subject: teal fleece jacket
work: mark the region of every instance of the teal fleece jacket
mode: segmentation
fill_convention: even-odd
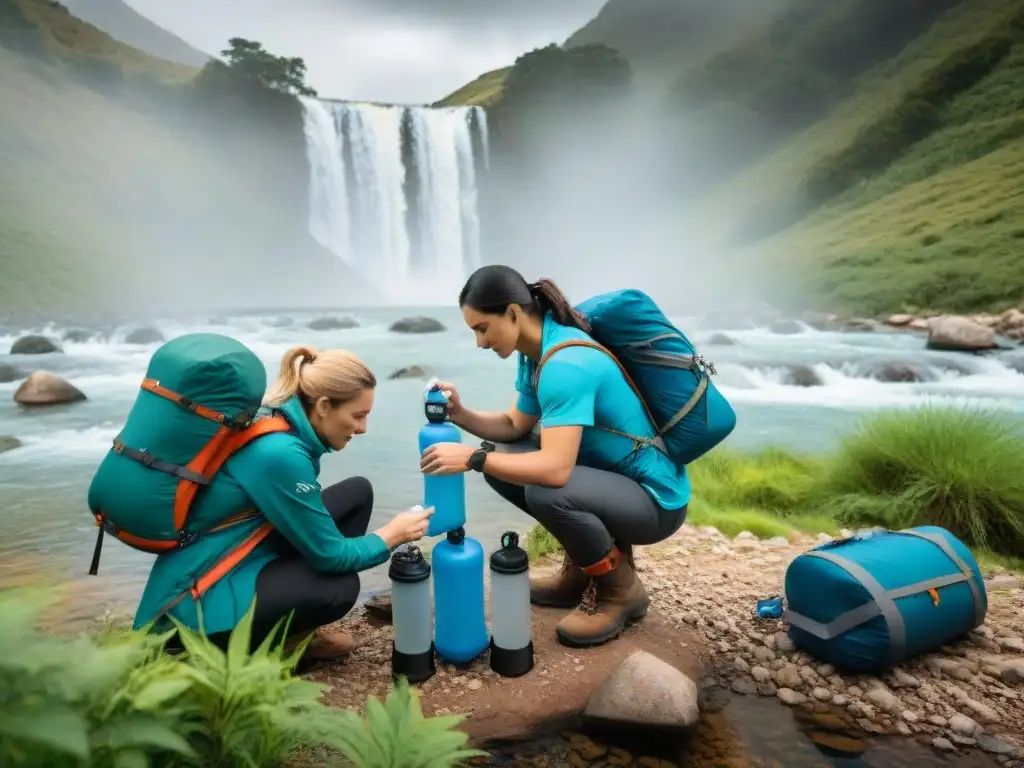
[[[203,629],[209,634],[233,630],[252,602],[260,569],[282,555],[285,540],[294,546],[316,571],[327,573],[359,572],[387,561],[390,553],[384,541],[374,533],[351,539],[341,535],[322,502],[318,477],[322,455],[332,452],[316,435],[298,398],[292,398],[279,409],[263,411],[269,415],[282,414],[292,426],[292,431],[268,434],[254,441],[228,460],[209,487],[203,490],[192,509],[188,529],[205,532],[245,509],[256,508],[261,517],[203,537],[187,547],[157,556],[136,613],[135,628],[141,628],[156,620],[153,630],[161,631],[170,627],[160,610],[184,591],[263,523],[270,522],[276,530],[196,602],[189,594],[170,611],[170,615],[191,628],[199,629],[201,604]]]

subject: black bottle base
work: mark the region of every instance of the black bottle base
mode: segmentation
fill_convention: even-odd
[[[436,672],[434,647],[432,643],[429,651],[419,654],[406,654],[398,652],[393,645],[392,660],[392,673],[395,678],[402,676],[406,677],[409,683],[419,683],[430,679]]]
[[[534,651],[532,641],[525,647],[518,649],[503,649],[496,646],[492,638],[490,645],[490,668],[502,677],[519,677],[529,672],[534,667]]]

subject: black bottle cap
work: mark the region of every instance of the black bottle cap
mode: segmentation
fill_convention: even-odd
[[[389,578],[393,581],[404,583],[415,583],[428,579],[431,572],[431,566],[424,557],[422,552],[418,546],[410,544],[395,551],[392,556],[389,571]]]
[[[459,527],[447,532],[446,536],[448,543],[455,545],[462,545],[465,539],[465,531],[463,527]]]
[[[490,561],[490,569],[498,573],[507,574],[516,574],[526,572],[529,568],[529,560],[527,552],[518,546],[519,540],[518,534],[512,530],[503,534],[501,540],[502,547],[491,554]]]

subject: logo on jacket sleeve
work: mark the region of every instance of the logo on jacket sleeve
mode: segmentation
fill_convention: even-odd
[[[301,494],[319,490],[319,486],[316,484],[312,484],[304,482],[297,482],[295,487],[295,491],[297,494]]]

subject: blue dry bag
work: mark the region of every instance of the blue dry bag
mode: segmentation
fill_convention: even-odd
[[[630,436],[638,444],[651,443],[668,455],[678,467],[690,464],[723,441],[736,427],[736,413],[710,379],[716,372],[713,365],[697,353],[692,343],[664,314],[650,296],[639,290],[627,289],[594,296],[575,308],[589,320],[593,340],[616,360],[647,409],[657,431],[657,437],[653,440]],[[556,345],[546,352],[535,374],[536,381],[544,363],[559,349],[565,346],[593,345],[581,340]]]
[[[932,525],[902,530],[870,532],[816,547],[794,558],[785,574],[786,621],[793,644],[815,657],[848,671],[874,673],[952,641],[983,623],[988,605],[983,577],[970,550],[947,530]]]

